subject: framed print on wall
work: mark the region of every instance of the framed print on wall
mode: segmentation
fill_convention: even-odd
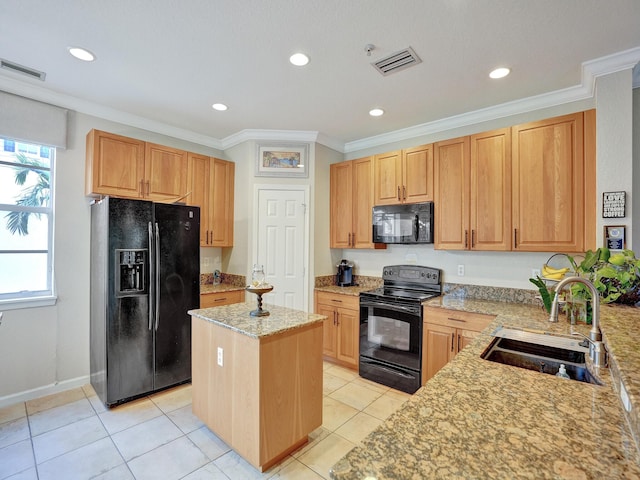
[[[308,163],[309,143],[268,143],[270,144],[261,143],[257,144],[257,152],[255,176],[284,177],[291,177],[304,178],[308,177]]]

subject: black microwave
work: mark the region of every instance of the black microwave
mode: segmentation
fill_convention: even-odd
[[[396,244],[426,244],[433,243],[433,202],[424,202],[425,203],[377,206],[373,207],[372,217],[373,221],[372,231],[373,243]]]

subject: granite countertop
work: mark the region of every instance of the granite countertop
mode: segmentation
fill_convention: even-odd
[[[273,305],[263,305],[263,309],[270,312],[270,316],[258,317],[250,317],[250,312],[256,309],[256,303],[238,303],[230,305],[191,310],[187,313],[191,315],[257,339],[281,333],[323,321],[327,317],[322,315],[309,313],[301,311]]]
[[[229,284],[219,284],[215,285],[211,284],[200,284],[200,294],[221,293],[235,291],[245,290],[246,287]]]
[[[315,287],[315,291],[325,292],[335,294],[340,294],[354,296],[359,296],[361,292],[363,292],[374,289],[371,285],[367,285],[347,286],[343,287],[335,285],[325,285],[327,286]]]
[[[601,386],[566,380],[532,371],[483,360],[480,356],[492,339],[491,334],[500,324],[570,335],[570,325],[563,316],[557,324],[549,324],[546,312],[541,307],[449,297],[445,296],[427,301],[426,305],[496,315],[496,319],[466,348],[432,378],[397,411],[332,468],[331,477],[338,480],[389,479],[503,479],[508,478],[557,479],[640,478],[640,456],[632,435],[634,428],[634,409],[628,424],[612,379],[619,375],[625,383],[632,402],[637,402],[640,382],[640,353],[638,346],[640,310],[632,308],[603,306],[601,310],[601,325],[613,368],[594,372],[607,381]],[[587,333],[590,326],[580,325],[579,330]]]

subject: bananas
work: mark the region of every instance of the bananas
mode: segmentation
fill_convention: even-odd
[[[542,277],[547,279],[554,280],[561,280],[569,270],[567,267],[558,269],[550,267],[545,264],[542,269]]]

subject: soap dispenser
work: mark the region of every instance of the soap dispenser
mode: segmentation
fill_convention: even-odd
[[[559,370],[556,374],[556,376],[562,378],[566,379],[570,379],[570,376],[567,374],[565,365],[563,364],[561,364],[559,368]]]

